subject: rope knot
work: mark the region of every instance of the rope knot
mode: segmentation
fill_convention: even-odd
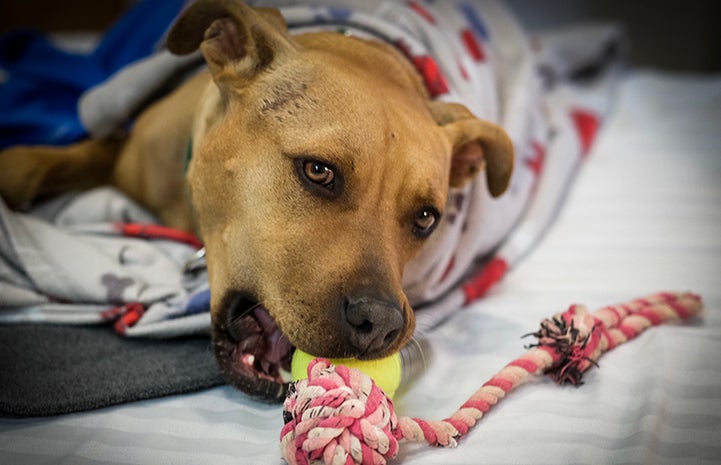
[[[318,461],[328,464],[364,463],[385,464],[387,459],[396,456],[398,449],[398,441],[393,433],[398,421],[391,401],[372,379],[360,371],[342,366],[334,366],[328,360],[320,358],[311,362],[308,367],[308,378],[292,384],[284,405],[283,415],[285,424],[281,431],[281,447],[284,458],[292,465],[305,465]]]
[[[550,349],[555,353],[554,365],[545,372],[559,384],[570,384],[578,386],[583,384],[582,379],[583,374],[590,365],[597,365],[595,359],[600,355],[601,325],[599,321],[591,315],[583,305],[573,305],[565,312],[559,313],[550,319],[544,319],[541,323],[538,331],[524,336],[533,336],[539,339],[537,343],[528,345],[527,348],[537,347]]]

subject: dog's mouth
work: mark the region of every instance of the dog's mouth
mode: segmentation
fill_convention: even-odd
[[[223,316],[213,326],[213,336],[215,355],[222,373],[227,382],[253,397],[270,402],[283,402],[291,378],[290,367],[294,347],[280,329],[263,305],[242,294],[237,294],[225,300],[227,304],[223,306]]]

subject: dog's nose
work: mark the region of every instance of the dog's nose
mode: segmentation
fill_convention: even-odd
[[[347,339],[354,348],[358,350],[360,354],[369,355],[382,351],[394,342],[400,335],[404,325],[404,320],[402,311],[399,307],[377,299],[364,297],[355,299],[349,299],[345,308],[344,322],[347,333]]]

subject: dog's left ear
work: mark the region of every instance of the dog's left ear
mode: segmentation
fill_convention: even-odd
[[[486,178],[489,191],[493,197],[498,197],[507,189],[513,169],[514,159],[514,151],[512,142],[504,130],[499,126],[489,122],[478,119],[464,106],[460,104],[435,101],[428,104],[435,119],[447,132],[453,145],[453,151],[449,182],[451,187],[460,187],[464,185],[479,173],[485,166]]]
[[[184,11],[169,32],[167,40],[168,49],[175,54],[182,55],[188,54],[200,49],[217,84],[232,83],[238,76],[249,78],[262,71],[281,57],[297,50],[297,45],[288,32],[286,23],[278,11],[270,8],[253,8],[238,0],[197,0]]]

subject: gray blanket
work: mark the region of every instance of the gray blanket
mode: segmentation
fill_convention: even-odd
[[[107,326],[65,326],[41,324],[0,325],[0,416],[38,416],[62,414],[99,408],[121,403],[195,391],[223,384],[212,354],[209,337],[204,336],[184,337],[168,339],[123,338]]]

